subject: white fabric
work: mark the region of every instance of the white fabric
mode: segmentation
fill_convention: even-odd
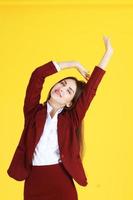
[[[57,130],[58,114],[64,109],[62,108],[58,109],[53,118],[51,118],[50,113],[51,109],[52,111],[52,107],[48,101],[47,102],[47,112],[46,121],[44,127],[43,132],[38,143],[35,148],[35,150],[33,154],[32,163],[32,165],[46,165],[55,164],[59,162],[62,162],[60,158],[60,155],[58,143],[58,135]],[[56,62],[55,68],[56,67],[59,72],[60,68],[61,67],[59,67]],[[55,65],[55,62],[54,63]]]
[[[61,69],[59,65],[56,61],[52,61],[55,66],[58,72],[59,71],[61,70]]]

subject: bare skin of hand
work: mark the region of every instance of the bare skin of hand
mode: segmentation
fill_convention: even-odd
[[[77,69],[86,80],[88,80],[90,76],[89,72],[90,71],[82,66],[84,65],[81,65],[78,61],[76,67],[77,65]]]
[[[73,68],[73,67],[77,69],[84,78],[88,81],[88,79],[89,79],[91,75],[89,74],[89,70],[84,67],[84,66],[79,63],[81,62],[75,61],[66,61],[62,62],[58,62],[59,65],[61,69],[69,68]],[[98,66],[102,68],[102,69],[106,69],[105,68],[113,52],[113,49],[110,42],[110,38],[106,37],[108,36],[103,36],[104,43],[105,47],[105,53],[103,57],[99,63]]]

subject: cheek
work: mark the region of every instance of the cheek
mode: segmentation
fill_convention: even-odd
[[[60,87],[57,85],[53,87],[51,91],[52,92],[54,92],[56,88],[57,89]]]
[[[70,97],[69,93],[66,97],[66,100],[71,101],[73,98],[72,94]]]
[[[55,89],[60,89],[60,86],[59,85],[55,85],[52,89],[53,92]]]
[[[72,95],[71,100],[73,100],[74,96],[73,97]]]

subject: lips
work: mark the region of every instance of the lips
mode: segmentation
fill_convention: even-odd
[[[55,92],[61,97],[60,91],[56,89]]]

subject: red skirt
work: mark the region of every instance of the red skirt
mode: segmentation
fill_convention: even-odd
[[[77,191],[72,178],[68,173],[61,162],[56,164],[39,166],[32,166],[32,169],[30,175],[24,182],[24,200],[78,200],[78,196]]]

